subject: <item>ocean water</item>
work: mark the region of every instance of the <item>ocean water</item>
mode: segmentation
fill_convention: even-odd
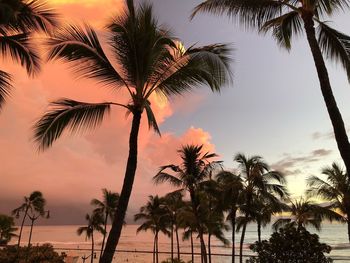
[[[35,226],[32,237],[32,244],[37,244],[50,243],[56,248],[58,252],[64,252],[70,256],[78,258],[78,262],[84,262],[82,258],[90,255],[91,241],[85,239],[85,236],[77,236],[76,231],[79,226],[71,225],[66,226]],[[118,248],[120,252],[116,254],[114,262],[133,262],[138,263],[145,262],[152,262],[152,254],[144,251],[152,251],[153,247],[153,236],[151,232],[144,232],[136,233],[137,225],[128,225],[124,227]],[[332,251],[330,256],[335,259],[335,263],[340,263],[350,262],[350,247],[348,242],[346,225],[335,223],[324,223],[321,232],[318,233],[321,241],[332,246]],[[254,243],[257,239],[256,225],[250,224],[247,228],[244,249],[244,254],[249,255],[253,255],[249,248],[249,244]],[[212,254],[230,254],[232,248],[223,246],[219,241],[213,239],[212,244]],[[170,239],[160,234],[159,241],[159,252],[170,252]],[[182,234],[180,231],[180,248],[181,252],[190,253],[191,251],[189,241],[182,241]],[[231,261],[231,257],[226,256],[213,255],[213,263],[227,263]],[[29,227],[24,227],[22,240],[21,244],[25,246],[28,241],[29,231]],[[270,227],[266,227],[262,232],[262,239],[268,239],[272,232]],[[99,250],[102,240],[102,235],[96,233],[95,242],[95,247]],[[238,255],[238,249],[240,233],[236,233],[236,247]],[[170,257],[170,254],[162,253],[159,260],[163,260]],[[195,242],[195,252],[200,252],[199,242]],[[190,255],[185,255],[181,257],[186,260],[191,260]],[[227,231],[226,236],[231,241],[231,233]],[[200,262],[198,255],[194,262]],[[315,230],[309,229],[310,232],[316,232]],[[16,239],[11,242],[16,244]],[[99,252],[95,257],[99,258]],[[177,248],[174,248],[175,253]],[[91,262],[87,260],[85,262]]]

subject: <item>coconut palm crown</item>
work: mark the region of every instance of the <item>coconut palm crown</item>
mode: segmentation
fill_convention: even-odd
[[[40,69],[40,60],[38,51],[36,45],[33,41],[32,33],[40,31],[48,33],[58,24],[57,15],[54,11],[48,8],[46,4],[37,0],[26,1],[28,0],[2,0],[0,3],[0,51],[2,58],[10,58],[24,67],[29,75],[32,76],[36,75]],[[12,88],[12,76],[8,73],[0,69],[0,110],[9,95]]]
[[[56,140],[61,136],[64,130],[77,131],[89,128],[93,128],[100,124],[112,107],[120,107],[132,116],[132,122],[129,141],[129,153],[124,180],[116,215],[109,235],[101,262],[111,262],[116,247],[118,243],[134,180],[137,166],[138,135],[142,113],[146,112],[149,126],[159,133],[159,128],[150,101],[151,96],[156,94],[164,98],[168,98],[191,91],[197,87],[209,86],[212,91],[218,92],[226,84],[230,83],[231,75],[229,67],[230,58],[229,54],[230,48],[223,44],[216,44],[199,47],[192,46],[187,49],[180,45],[169,29],[160,25],[155,17],[152,6],[147,3],[141,3],[136,9],[133,0],[127,0],[125,10],[113,18],[107,27],[109,49],[111,57],[107,56],[94,29],[87,25],[83,26],[72,25],[61,29],[48,41],[49,49],[49,60],[62,60],[70,64],[79,77],[91,78],[103,84],[116,93],[123,91],[123,94],[128,94],[128,103],[117,101],[109,101],[97,103],[82,102],[69,99],[60,99],[51,103],[48,111],[38,121],[35,126],[35,139],[41,150],[47,149]]]

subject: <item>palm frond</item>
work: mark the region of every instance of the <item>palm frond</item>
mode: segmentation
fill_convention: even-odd
[[[39,56],[35,47],[30,40],[30,35],[26,33],[18,33],[20,34],[9,35],[5,34],[0,36],[0,51],[2,56],[5,57],[9,54],[13,60],[20,62],[21,65],[26,68],[27,72],[32,75],[36,74],[40,68],[40,61]]]
[[[277,42],[280,46],[290,50],[291,46],[291,40],[293,35],[300,35],[303,31],[303,24],[302,19],[297,11],[292,11],[282,15],[276,18],[270,20],[265,23],[260,29],[260,31],[265,33],[271,30],[273,35]]]
[[[147,100],[145,106],[145,108],[147,116],[149,126],[150,130],[152,128],[160,137],[161,135],[161,134],[155,117],[151,107],[151,103]]]
[[[11,75],[5,72],[0,70],[0,110],[1,110],[4,103],[9,95],[11,90],[13,87],[11,84],[12,77],[11,76]]]
[[[71,63],[73,69],[78,76],[97,79],[100,82],[108,85],[112,85],[117,88],[122,87],[125,83],[120,74],[117,72],[108,59],[103,50],[96,33],[90,26],[86,25],[83,27],[75,25],[71,25],[57,31],[56,35],[49,39],[47,44],[50,49],[48,57],[49,60],[59,59]]]
[[[329,58],[336,61],[341,63],[347,74],[350,83],[350,36],[347,35],[332,28],[325,23],[318,20],[319,27],[318,25],[318,41],[321,49],[324,54]]]
[[[53,142],[59,138],[65,129],[69,128],[71,132],[82,130],[88,128],[94,128],[101,123],[106,113],[109,113],[110,107],[110,103],[87,103],[66,99],[62,99],[51,103],[51,108],[38,120],[34,126],[34,140],[39,144],[39,150],[44,150],[52,145]]]
[[[176,187],[180,187],[182,185],[182,181],[176,177],[168,173],[160,171],[158,174],[153,177],[153,181],[157,184],[161,184],[162,183],[167,182]]]

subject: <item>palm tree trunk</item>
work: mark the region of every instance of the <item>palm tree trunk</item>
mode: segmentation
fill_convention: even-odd
[[[158,251],[159,253],[158,248],[158,233],[160,232],[157,232],[156,235],[156,263],[159,263],[159,260]]]
[[[242,233],[241,232],[240,248],[240,256],[239,254],[240,263],[243,263],[243,246],[245,235],[247,223],[245,222],[243,226]]]
[[[193,235],[192,230],[190,234],[191,248],[191,256],[192,262],[190,263],[194,263],[194,246],[193,242],[194,244],[193,239]]]
[[[313,57],[317,72],[322,93],[334,131],[335,137],[340,154],[343,160],[347,170],[349,177],[350,175],[350,146],[344,123],[342,116],[340,112],[333,94],[329,78],[327,69],[319,46],[316,37],[313,18],[313,14],[306,11],[304,11],[302,15],[303,20],[307,38]]]
[[[257,222],[257,226],[258,238],[258,242],[261,243],[261,223],[259,219]]]
[[[347,222],[348,234],[349,244],[350,242],[350,223],[349,214],[348,216],[347,219],[348,217]]]
[[[156,234],[154,237],[153,252],[153,261],[151,262],[155,263],[155,258],[156,244]]]
[[[114,253],[119,241],[124,220],[130,197],[134,181],[137,165],[138,138],[139,131],[142,112],[135,110],[133,113],[133,118],[129,141],[129,154],[126,169],[123,185],[118,204],[117,208],[109,235],[106,244],[100,263],[112,263]]]
[[[23,218],[21,224],[20,232],[18,238],[18,248],[20,245],[22,234],[22,232],[25,220],[26,219],[29,207],[27,207],[25,211],[24,217]]]
[[[32,219],[31,220],[31,224],[29,238],[28,245],[28,249],[30,247],[31,243],[32,233],[34,222],[36,220]]]
[[[232,233],[232,263],[235,263],[235,236],[236,220],[236,214],[237,210],[236,209],[232,209],[231,213],[231,217]]]
[[[204,238],[203,230],[201,225],[200,220],[197,209],[198,205],[197,199],[196,199],[195,195],[194,190],[190,190],[190,194],[192,207],[193,211],[196,221],[196,225],[200,240],[201,250],[201,255],[202,261],[203,263],[207,263],[207,255],[205,243]]]
[[[208,237],[208,255],[209,263],[211,263],[211,235],[209,232]]]
[[[92,231],[91,238],[92,242],[91,253],[91,263],[93,263],[94,259],[94,238],[93,233]]]
[[[177,243],[177,255],[179,262],[180,260],[180,246],[179,239],[178,228],[176,224],[175,226],[176,241]]]
[[[101,247],[100,258],[99,256],[100,260],[103,253],[105,241],[107,233],[106,229],[107,230],[108,214],[108,212],[106,212],[104,224],[104,230],[103,239]]]
[[[172,221],[171,230],[171,262],[173,263],[174,261],[174,249],[173,234],[173,223]]]

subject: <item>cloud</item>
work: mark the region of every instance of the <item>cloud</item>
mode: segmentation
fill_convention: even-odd
[[[286,175],[294,175],[301,174],[306,167],[311,163],[315,163],[323,159],[321,158],[327,156],[332,153],[332,150],[322,149],[316,149],[308,154],[299,156],[292,156],[289,154],[285,154],[285,157],[271,165],[272,168],[279,171],[283,172]]]

